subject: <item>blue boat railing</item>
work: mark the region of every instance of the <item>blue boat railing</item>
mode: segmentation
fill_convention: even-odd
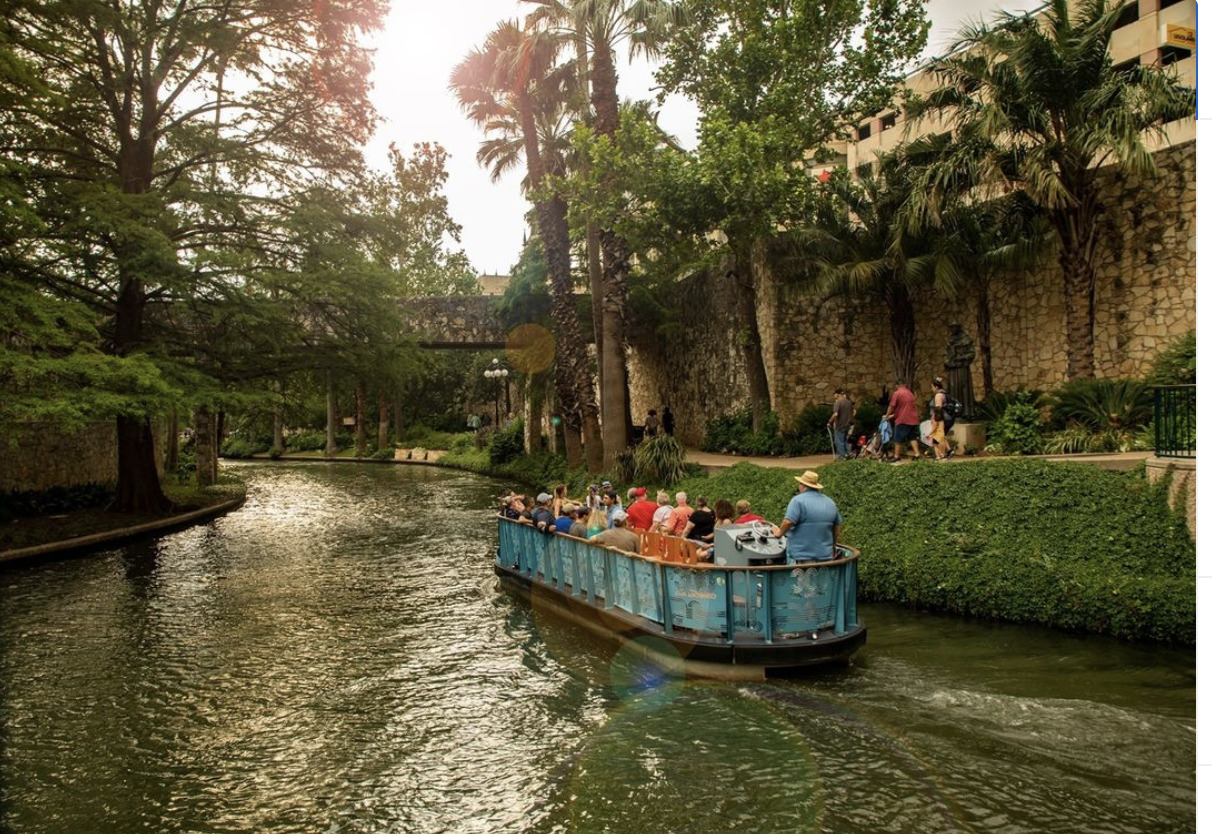
[[[537,583],[603,608],[623,611],[662,627],[667,634],[686,630],[724,639],[772,642],[834,634],[841,635],[857,627],[857,550],[842,547],[846,555],[831,561],[756,567],[715,566],[709,563],[685,564],[620,551],[561,534],[544,534],[530,525],[498,517],[499,548],[496,562]]]
[[[1194,457],[1196,453],[1195,413],[1196,409],[1195,385],[1179,385],[1175,386],[1155,386],[1154,391],[1154,412],[1155,454],[1159,457]]]

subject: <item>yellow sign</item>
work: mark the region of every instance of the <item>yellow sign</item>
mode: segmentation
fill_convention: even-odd
[[[1196,47],[1196,30],[1191,27],[1170,24],[1166,24],[1163,42],[1164,46],[1172,46],[1194,51]]]

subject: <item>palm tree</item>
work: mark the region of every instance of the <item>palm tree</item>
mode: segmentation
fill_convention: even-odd
[[[931,134],[904,145],[900,151],[916,163],[911,175],[911,187],[901,211],[901,228],[917,235],[931,229],[933,289],[941,296],[959,300],[972,293],[976,311],[978,349],[982,359],[982,388],[986,398],[994,389],[991,335],[991,293],[994,280],[1037,265],[1052,248],[1055,238],[1041,210],[1021,190],[989,200],[974,197],[975,183],[956,177],[956,172],[949,172],[946,188],[935,188],[935,172],[946,169],[954,159],[970,157],[969,151],[949,137]]]
[[[620,126],[618,80],[614,51],[617,45],[627,44],[630,57],[655,54],[663,26],[676,14],[676,5],[662,0],[526,0],[536,6],[527,21],[571,44],[588,64],[590,102],[595,133],[600,136],[613,136]],[[603,448],[606,461],[610,461],[629,444],[630,421],[626,363],[626,322],[631,251],[625,239],[608,223],[599,231],[602,263],[602,291],[595,293],[595,325],[599,325]]]
[[[914,291],[930,279],[933,257],[926,234],[905,228],[902,210],[911,188],[911,162],[904,154],[880,156],[875,164],[861,165],[851,177],[837,171],[821,185],[826,198],[816,222],[804,231],[791,232],[785,237],[794,249],[786,263],[805,265],[818,278],[814,286],[828,297],[838,296],[877,298],[888,310],[893,377],[906,380],[912,388],[917,367]]]
[[[975,25],[964,31],[954,53],[934,62],[928,70],[941,84],[913,112],[917,119],[929,114],[940,116],[970,153],[932,172],[931,188],[944,189],[957,178],[996,190],[1020,189],[1045,212],[1056,233],[1065,300],[1069,379],[1094,376],[1094,266],[1099,239],[1098,220],[1103,211],[1097,174],[1101,166],[1116,162],[1126,174],[1152,174],[1156,168],[1144,142],[1151,136],[1165,136],[1165,122],[1194,115],[1195,91],[1181,86],[1172,73],[1153,67],[1136,66],[1128,70],[1113,69],[1109,51],[1110,38],[1124,4],[1098,0],[1082,0],[1073,14],[1067,0],[1050,0],[1042,14],[1005,14],[993,25]]]
[[[564,421],[569,464],[579,466],[582,434],[586,461],[591,471],[600,471],[603,464],[601,434],[592,374],[585,357],[573,293],[567,204],[557,196],[537,196],[547,177],[563,177],[563,160],[556,145],[561,114],[559,85],[567,80],[567,68],[557,65],[559,45],[551,39],[522,29],[514,22],[503,22],[489,35],[483,47],[471,51],[452,72],[450,86],[468,117],[490,135],[477,154],[480,163],[490,166],[494,180],[518,162],[525,161],[526,173],[523,186],[534,203],[552,290],[557,354],[556,380]]]

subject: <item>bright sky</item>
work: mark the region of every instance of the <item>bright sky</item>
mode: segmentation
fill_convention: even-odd
[[[474,157],[483,135],[463,115],[446,85],[452,68],[493,29],[500,20],[523,17],[530,6],[510,0],[450,0],[446,3],[424,3],[395,0],[384,29],[376,39],[377,53],[373,98],[383,122],[366,153],[370,164],[379,168],[385,163],[388,145],[393,141],[407,156],[415,142],[437,142],[449,152],[447,194],[453,219],[463,227],[462,245],[477,272],[506,274],[519,254],[525,231],[526,203],[520,192],[521,171],[511,172],[494,185]],[[1038,7],[1041,0],[930,0],[928,7],[933,24],[926,55],[940,54],[961,26],[986,10],[1002,8],[1014,11]],[[688,101],[668,101],[659,119],[664,127],[692,147],[697,113]],[[631,99],[650,98],[651,72],[647,66],[620,67],[621,95]]]

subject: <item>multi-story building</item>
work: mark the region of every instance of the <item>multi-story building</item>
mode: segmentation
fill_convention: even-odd
[[[1196,87],[1196,0],[1137,0],[1124,7],[1111,41],[1111,58],[1116,68],[1124,69],[1138,64],[1174,67],[1183,84]],[[859,124],[849,142],[839,142],[832,147],[837,153],[832,159],[818,162],[814,167],[819,173],[844,163],[850,169],[873,160],[877,153],[890,151],[907,136],[903,114],[899,108],[890,108]],[[1167,125],[1165,138],[1150,138],[1151,149],[1182,144],[1195,138],[1195,118],[1187,118]],[[917,94],[925,95],[936,82],[923,67],[905,78],[907,88]],[[943,120],[922,120],[914,130],[914,136],[948,130]]]

